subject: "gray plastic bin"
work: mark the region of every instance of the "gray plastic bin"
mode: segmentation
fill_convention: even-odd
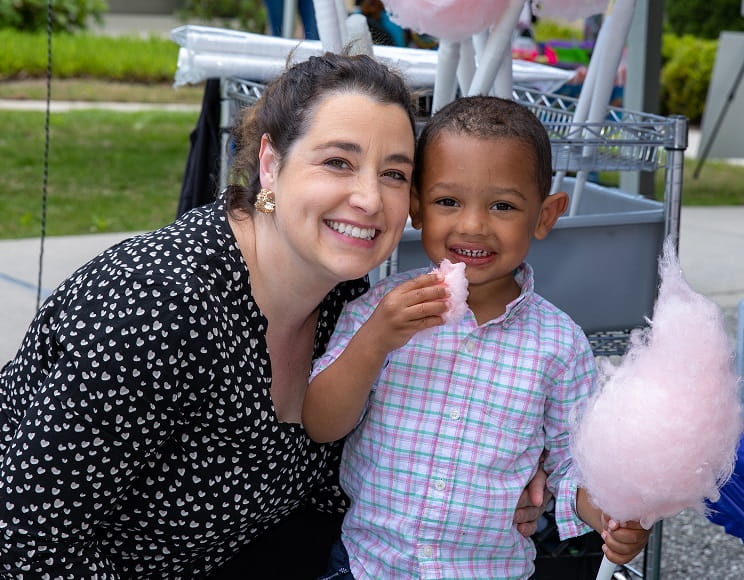
[[[657,259],[662,247],[665,223],[663,203],[588,182],[584,188],[580,206],[575,216],[562,216],[546,239],[534,241],[526,260],[534,267],[536,291],[569,314],[587,333],[631,329],[644,324],[644,317],[651,315],[658,285]],[[370,275],[374,282],[389,273],[431,265],[421,246],[419,231],[407,226],[396,253],[390,261]],[[564,179],[567,190],[573,190],[573,179]]]

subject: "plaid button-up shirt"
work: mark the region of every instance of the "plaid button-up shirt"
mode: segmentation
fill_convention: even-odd
[[[391,353],[371,393],[364,418],[346,440],[341,471],[341,484],[353,502],[343,524],[343,537],[355,578],[526,578],[532,574],[535,549],[531,541],[521,536],[512,522],[519,495],[533,475],[544,447],[550,452],[544,466],[551,474],[547,484],[556,496],[556,518],[562,538],[583,534],[591,530],[575,514],[576,487],[569,452],[568,416],[577,401],[588,396],[595,386],[595,365],[591,348],[582,330],[568,316],[533,291],[532,269],[524,263],[514,275],[523,291],[502,316],[479,326],[471,311],[460,324],[418,334],[407,345]],[[422,269],[386,277],[366,294],[345,306],[325,354],[315,366],[314,375],[335,360],[383,297],[392,287],[427,270]]]

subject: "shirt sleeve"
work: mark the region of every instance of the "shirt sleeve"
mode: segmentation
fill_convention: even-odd
[[[61,316],[45,318],[42,310],[29,331],[59,350],[42,383],[34,386],[35,392],[10,441],[0,471],[0,570],[8,577],[118,578],[118,572],[100,548],[101,526],[131,525],[114,520],[117,505],[145,465],[198,401],[192,386],[210,373],[213,359],[209,340],[194,347],[187,315],[199,309],[194,295],[172,292],[160,285],[135,282],[99,301],[82,296],[67,304]]]
[[[312,370],[310,380],[329,366],[338,358],[359,329],[369,318],[381,299],[388,290],[387,284],[378,284],[366,293],[346,304],[342,310],[334,329],[324,354],[315,361]]]
[[[546,403],[545,421],[547,458],[545,464],[545,470],[549,473],[547,485],[555,497],[555,518],[561,540],[585,534],[594,529],[578,518],[576,500],[578,485],[570,453],[569,438],[570,413],[577,403],[590,395],[596,387],[596,369],[594,357],[589,342],[581,329],[576,327],[573,337],[573,342],[568,348],[569,355],[560,363],[563,368],[557,375]]]

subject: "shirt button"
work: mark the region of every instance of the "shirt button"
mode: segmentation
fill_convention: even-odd
[[[446,485],[444,481],[445,480],[439,479],[437,481],[436,479],[434,486],[436,490],[441,491],[445,489]]]
[[[450,419],[455,420],[459,420],[461,416],[459,411],[457,410],[451,410],[449,415]]]
[[[429,558],[433,556],[433,548],[430,546],[425,546],[422,552],[424,556],[425,557]]]
[[[467,352],[471,353],[474,351],[475,347],[472,341],[468,340],[466,340],[464,345]]]

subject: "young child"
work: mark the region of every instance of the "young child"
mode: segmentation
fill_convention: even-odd
[[[328,442],[348,435],[343,454],[340,482],[353,503],[344,520],[341,542],[335,547],[328,578],[529,578],[534,570],[535,546],[520,534],[511,520],[518,497],[533,474],[544,448],[549,490],[556,496],[556,519],[562,539],[595,530],[603,534],[606,555],[618,564],[629,562],[644,547],[649,533],[634,522],[621,525],[602,516],[575,482],[569,453],[568,412],[595,387],[594,355],[581,328],[564,313],[533,291],[533,272],[525,260],[532,238],[544,239],[569,203],[566,193],[549,194],[552,179],[550,142],[544,127],[528,109],[512,101],[491,97],[466,97],[453,102],[435,114],[424,129],[417,145],[417,165],[410,204],[413,227],[421,228],[423,247],[434,265],[445,259],[466,264],[469,310],[461,323],[441,325],[447,292],[438,276],[423,269],[391,275],[344,308],[326,353],[316,363],[304,403],[303,422],[312,439]]]

